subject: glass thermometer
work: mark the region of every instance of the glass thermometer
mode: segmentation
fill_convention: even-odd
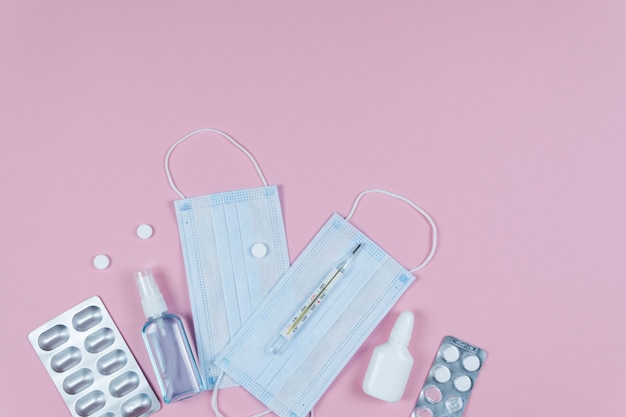
[[[298,332],[336,284],[343,275],[347,267],[360,249],[362,245],[358,244],[350,253],[350,254],[339,263],[316,288],[313,293],[309,296],[298,310],[285,326],[270,348],[270,352],[274,354],[282,353],[283,349],[291,338]]]

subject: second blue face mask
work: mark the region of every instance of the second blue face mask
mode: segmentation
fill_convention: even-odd
[[[303,417],[309,412],[371,332],[408,288],[415,278],[412,273],[424,267],[432,258],[436,248],[437,236],[435,223],[427,213],[405,197],[382,190],[366,190],[358,196],[351,211],[345,219],[337,214],[333,214],[243,326],[216,360],[218,365],[252,394],[280,417]],[[407,270],[374,242],[357,229],[349,222],[362,196],[372,192],[381,193],[404,201],[424,216],[432,227],[432,247],[426,259],[416,268]],[[214,390],[213,405],[216,415],[220,416]]]
[[[200,370],[206,389],[213,389],[219,372],[214,360],[289,266],[289,260],[282,213],[277,187],[268,185],[254,157],[230,136],[223,132],[213,129],[200,129],[186,135],[171,146],[166,155],[165,167],[171,187],[182,199],[174,201],[187,277],[195,331]],[[187,198],[175,185],[169,170],[169,161],[171,153],[180,143],[201,132],[210,132],[224,137],[250,158],[263,183],[262,187],[232,191]],[[219,387],[237,385],[232,379],[224,378]]]

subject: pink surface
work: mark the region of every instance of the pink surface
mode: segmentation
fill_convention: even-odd
[[[622,1],[431,1],[298,3],[294,2],[253,3],[137,1],[133,2],[37,1],[5,0],[0,8],[0,133],[4,146],[0,156],[2,244],[0,255],[2,337],[0,415],[70,415],[26,338],[29,331],[91,295],[101,296],[151,382],[156,383],[140,334],[143,318],[131,272],[153,266],[168,281],[160,283],[171,307],[190,323],[190,307],[172,202],[176,197],[167,184],[163,166],[164,153],[174,140],[198,127],[216,127],[231,133],[255,154],[269,182],[279,185],[292,261],[333,211],[346,215],[358,191],[376,186],[409,196],[431,213],[441,229],[441,243],[434,260],[366,342],[316,406],[316,415],[408,416],[441,337],[451,333],[490,352],[464,416],[524,415],[530,402],[539,415],[576,415],[588,408],[597,416],[622,416],[626,372],[625,195],[626,163],[626,7]],[[171,160],[177,183],[189,196],[260,185],[250,162],[222,140],[208,135],[181,146]],[[373,347],[384,341],[398,314],[407,308],[416,314],[416,326],[410,348],[416,363],[403,400],[391,405],[366,396],[359,388]],[[400,202],[367,195],[352,222],[408,267],[416,265],[428,251],[428,225]],[[249,415],[264,408],[241,388],[222,390],[221,407],[227,416]],[[161,409],[159,416],[211,416],[209,393]],[[155,235],[145,242],[134,235],[139,223],[153,224]],[[90,262],[100,252],[112,258],[110,269],[97,271]]]

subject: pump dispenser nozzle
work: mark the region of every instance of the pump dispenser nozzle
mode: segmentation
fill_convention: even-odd
[[[145,316],[148,318],[157,316],[167,311],[167,305],[163,296],[156,282],[152,271],[148,270],[143,270],[134,274],[141,301]]]
[[[162,395],[165,403],[175,402],[192,396],[202,391],[202,383],[197,364],[193,355],[185,329],[179,316],[167,311],[167,305],[151,270],[144,270],[134,274],[144,312],[148,320],[143,326],[142,335],[158,380]]]

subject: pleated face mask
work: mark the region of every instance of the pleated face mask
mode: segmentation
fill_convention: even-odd
[[[357,197],[350,213],[345,219],[337,214],[333,214],[232,340],[217,359],[218,366],[280,417],[303,417],[308,413],[368,336],[416,278],[411,273],[424,267],[433,258],[437,239],[436,226],[428,214],[405,197],[382,190],[366,190]],[[371,192],[382,193],[408,203],[428,220],[433,230],[432,245],[429,255],[418,267],[408,271],[376,244],[353,226],[349,222],[361,198]]]
[[[192,310],[200,369],[206,388],[213,389],[219,372],[214,360],[289,266],[289,259],[282,214],[277,187],[268,185],[254,157],[230,136],[223,132],[213,129],[200,129],[186,135],[171,146],[166,155],[165,166],[170,186],[182,199],[175,201],[175,206]],[[187,198],[175,185],[170,172],[169,161],[172,152],[181,143],[201,132],[215,133],[227,139],[251,160],[262,182],[262,187],[232,191]],[[234,381],[226,378],[221,382],[220,387],[236,385]]]

